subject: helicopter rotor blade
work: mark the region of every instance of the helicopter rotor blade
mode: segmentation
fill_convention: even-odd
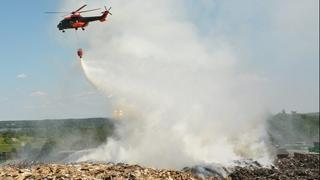
[[[65,14],[70,12],[43,12],[46,14],[51,14],[64,13]]]
[[[81,10],[87,6],[86,4],[80,7],[80,8],[75,11],[71,12],[71,14],[80,13],[84,13],[94,11],[100,10],[102,8],[98,8],[89,10],[81,11]],[[43,13],[50,14],[58,14],[56,13],[61,14],[70,14],[70,12],[45,12]],[[105,5],[105,10],[108,11],[112,10],[111,9],[111,6],[108,10],[106,6]],[[112,15],[112,13],[111,14],[110,12],[108,13]]]
[[[113,14],[109,11],[113,8],[111,6],[108,10],[109,14],[111,15]]]
[[[78,13],[84,13],[94,11],[100,10],[102,8],[98,8],[96,9],[87,10],[83,11],[79,11]]]
[[[71,13],[74,13],[79,12],[81,10],[88,5],[85,5],[87,4],[84,5],[75,11]]]

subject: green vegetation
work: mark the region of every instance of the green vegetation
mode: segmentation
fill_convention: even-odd
[[[31,121],[0,121],[0,153],[3,152],[12,153],[17,152],[19,156],[26,156],[23,158],[38,159],[45,159],[64,151],[71,152],[96,147],[105,142],[109,136],[113,134],[113,124],[110,119],[102,118],[93,118],[91,119],[77,119],[55,120]]]
[[[305,114],[293,113],[289,114],[284,112],[273,115],[268,121],[268,132],[271,138],[273,144],[279,145],[283,147],[286,146],[301,146],[309,147],[309,150],[317,150],[313,146],[313,142],[319,141],[319,113],[311,113]]]
[[[32,121],[0,121],[0,164],[4,160],[1,156],[2,152],[16,154],[20,157],[26,159],[26,158],[34,160],[48,160],[52,159],[57,160],[61,160],[71,153],[76,151],[94,148],[106,142],[108,137],[113,134],[114,124],[110,119],[102,118],[93,118],[91,119],[76,119],[54,120]],[[268,132],[271,138],[272,143],[283,147],[292,145],[302,147],[309,147],[309,151],[315,152],[319,152],[319,147],[313,147],[312,145],[314,141],[319,141],[319,113],[305,114],[301,114],[295,113],[289,114],[282,112],[271,117],[268,121]]]
[[[0,152],[12,152],[13,150],[13,149],[12,145],[8,144],[0,144]]]
[[[320,148],[318,147],[309,147],[309,152],[320,153]]]

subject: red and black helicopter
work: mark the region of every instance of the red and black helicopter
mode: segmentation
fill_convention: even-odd
[[[57,28],[63,32],[65,32],[65,29],[73,29],[78,30],[78,28],[82,28],[80,29],[85,30],[84,28],[91,22],[96,21],[104,22],[109,14],[112,15],[112,13],[110,13],[111,7],[108,9],[105,7],[104,6],[105,10],[104,13],[103,11],[101,16],[83,17],[79,14],[83,13],[88,12],[99,10],[100,10],[100,8],[82,11],[80,11],[88,5],[84,5],[75,11],[71,12],[71,15],[65,17],[57,26]],[[44,12],[47,13],[70,13],[68,12]]]

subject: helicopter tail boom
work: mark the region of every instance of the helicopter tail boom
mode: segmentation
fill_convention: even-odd
[[[102,22],[106,21],[106,19],[109,14],[112,15],[111,11],[110,13],[111,8],[111,6],[108,10],[105,5],[105,10],[105,11],[101,13],[103,13],[100,20]]]

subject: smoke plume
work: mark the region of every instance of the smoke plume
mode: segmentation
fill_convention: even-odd
[[[202,163],[216,163],[227,164],[235,160],[247,158],[257,159],[265,162],[269,160],[265,141],[264,116],[259,86],[262,82],[258,76],[240,71],[238,67],[240,60],[227,40],[218,36],[202,35],[198,26],[188,18],[191,12],[183,1],[175,0],[129,0],[117,0],[112,2],[112,16],[107,20],[107,24],[91,24],[81,36],[87,45],[83,66],[85,74],[96,87],[107,95],[112,95],[112,101],[114,108],[123,110],[124,115],[117,125],[117,133],[103,145],[77,160],[80,161],[91,160],[135,163],[156,167],[177,168]],[[63,5],[64,9],[83,4],[73,0],[67,2]],[[90,7],[101,6],[97,1],[90,1]],[[198,1],[204,6],[209,6],[207,1]]]

